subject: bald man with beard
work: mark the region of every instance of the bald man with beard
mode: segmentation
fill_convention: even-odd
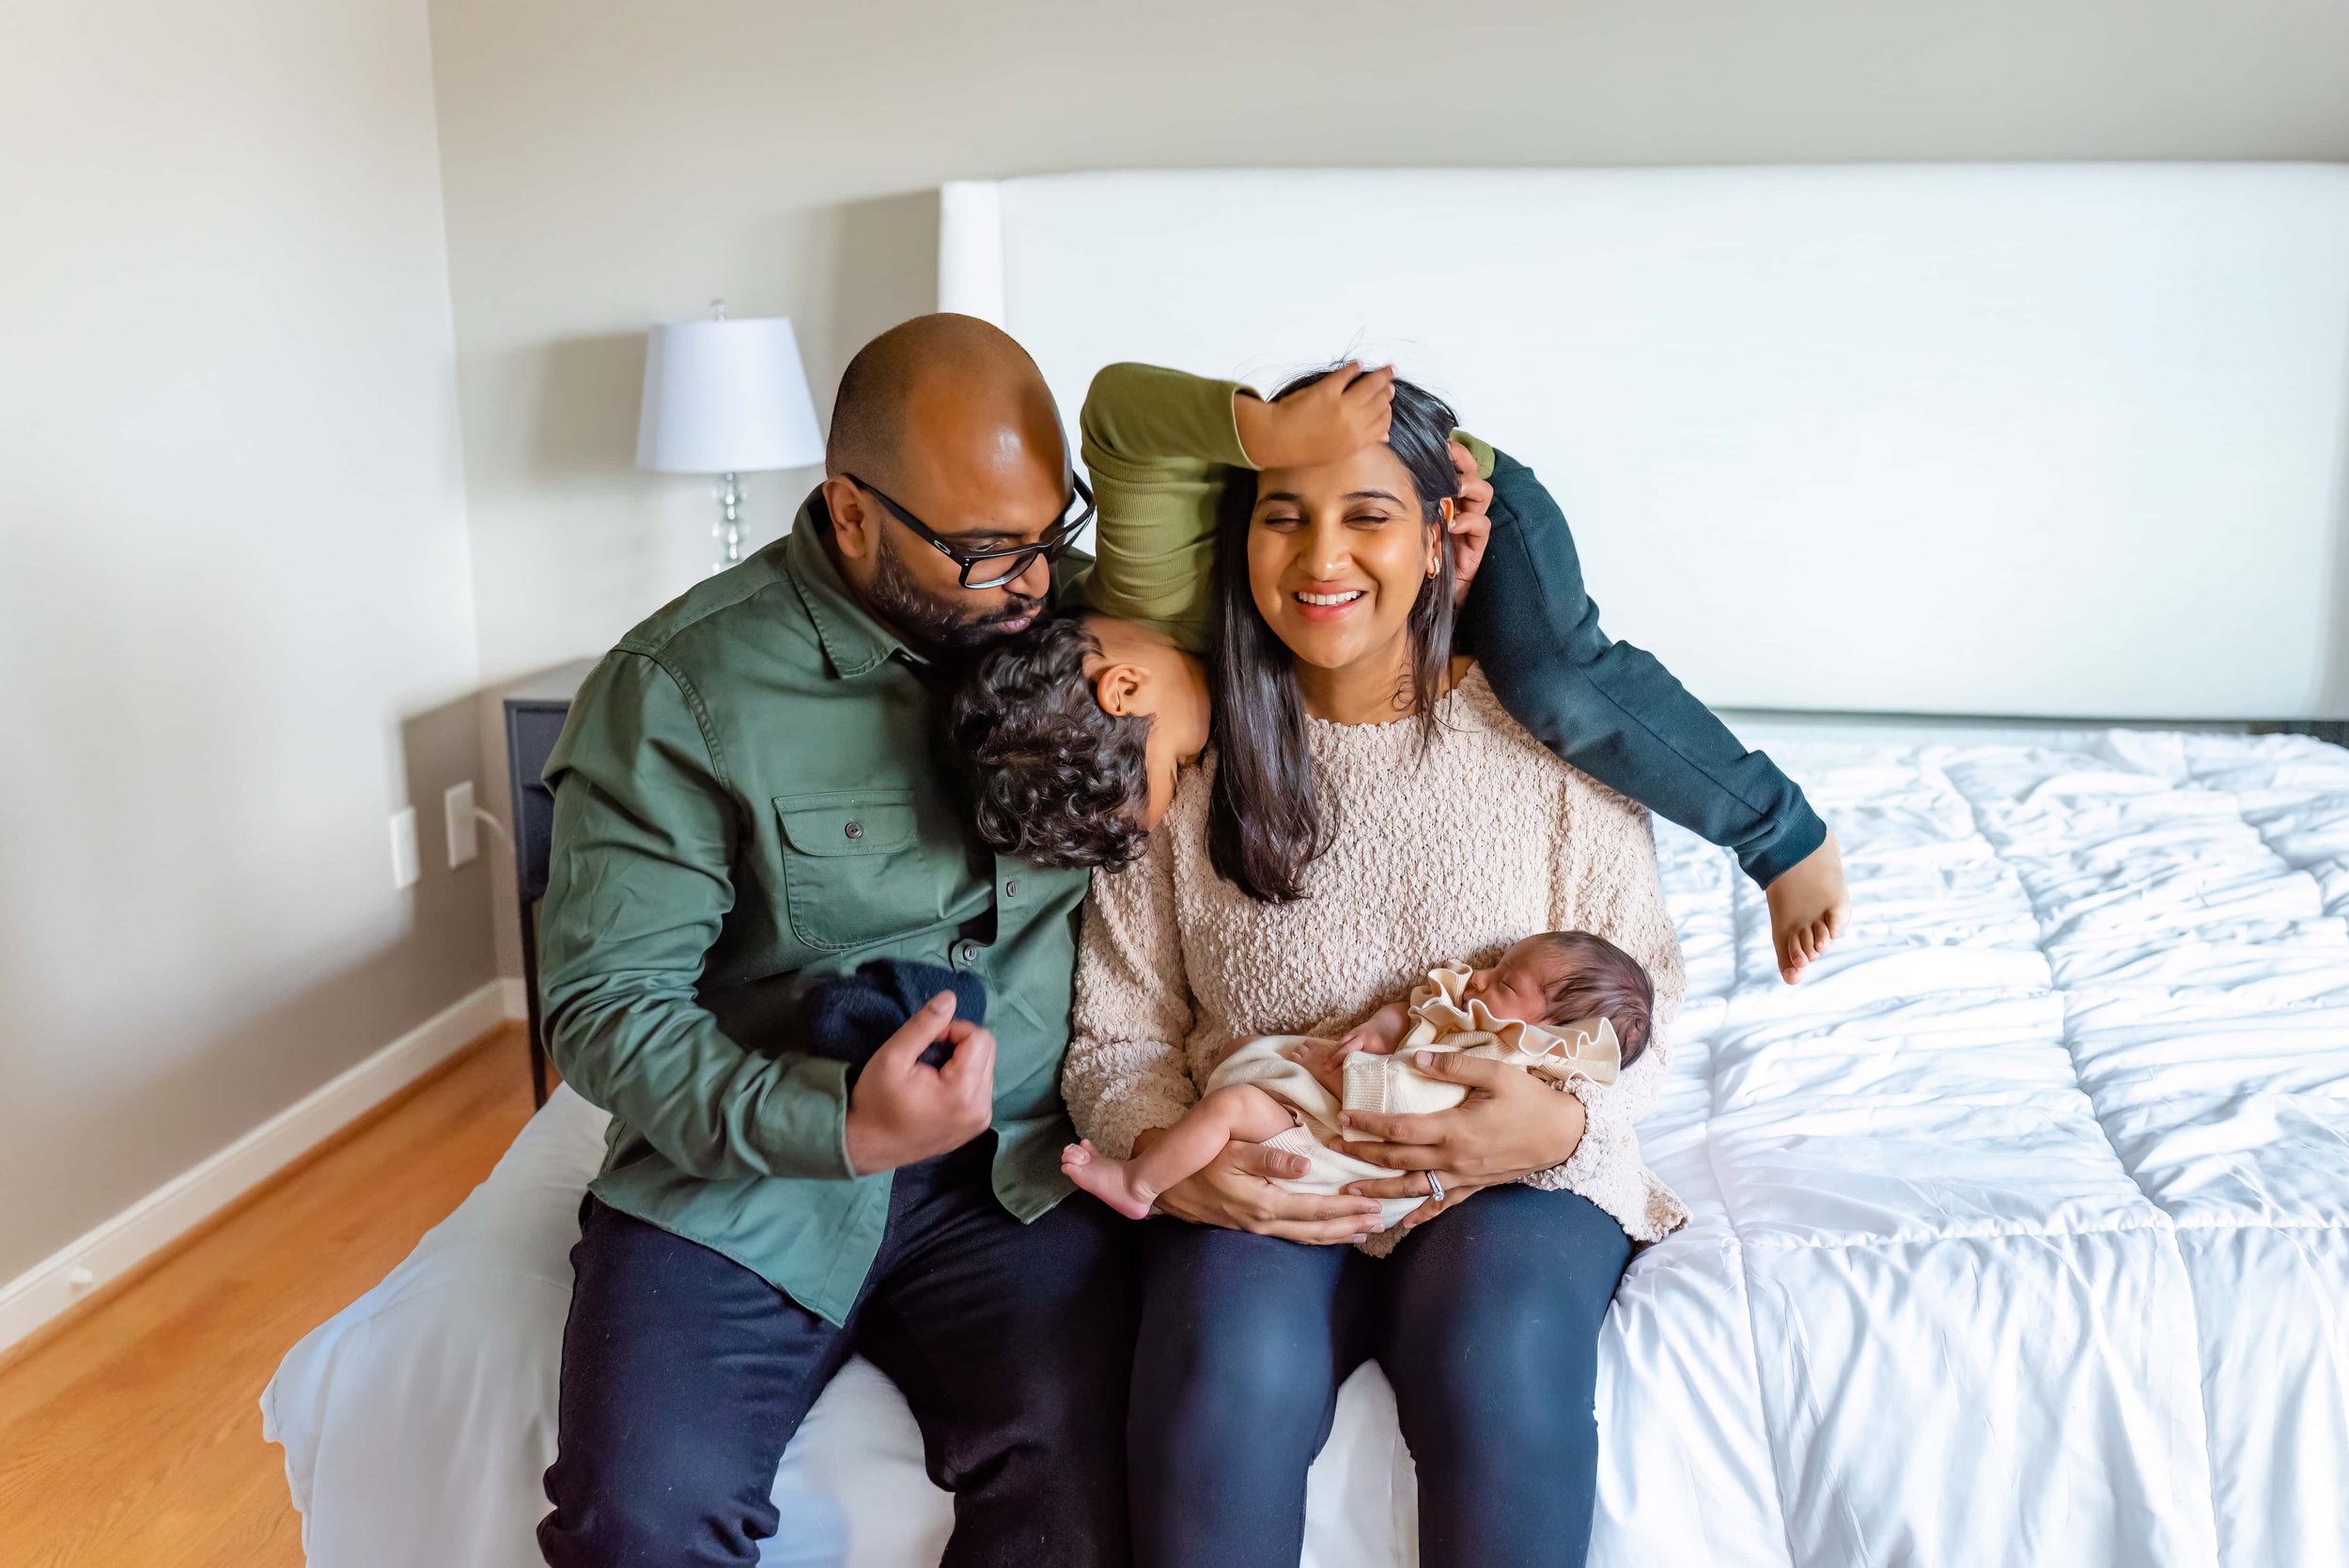
[[[1124,1225],[1100,1205],[1066,1203],[1058,1150],[1073,1137],[1058,1093],[1085,874],[1001,857],[978,839],[932,737],[957,655],[1028,627],[1046,608],[1054,561],[1088,511],[1041,374],[1008,335],[969,318],[932,315],[891,330],[856,355],[840,388],[824,479],[783,539],[665,607],[621,641],[583,686],[548,769],[556,823],[541,940],[551,1052],[568,1084],[612,1115],[605,1163],[583,1206],[541,1547],[552,1568],[754,1564],[761,1540],[811,1526],[778,1514],[770,1496],[782,1451],[831,1374],[860,1353],[897,1383],[921,1427],[929,1475],[955,1497],[954,1568],[1112,1564],[1127,1560],[1123,1430],[1135,1305]],[[861,1063],[818,1050],[801,1003],[810,986],[882,958],[954,979]],[[984,990],[984,1027],[955,1001]]]

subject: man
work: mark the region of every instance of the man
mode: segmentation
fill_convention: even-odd
[[[552,1054],[568,1082],[614,1115],[606,1162],[585,1205],[563,1359],[559,1439],[539,1544],[553,1567],[751,1563],[780,1525],[769,1495],[782,1450],[832,1373],[861,1352],[898,1384],[923,1431],[928,1473],[955,1496],[948,1565],[1105,1564],[1126,1560],[1124,1425],[1134,1307],[1122,1224],[1098,1204],[1065,1203],[1058,1152],[1071,1136],[1058,1093],[1084,875],[998,858],[975,838],[933,740],[940,681],[957,652],[1026,628],[1045,608],[1054,558],[1083,515],[1051,397],[1034,365],[1006,334],[969,318],[933,315],[896,327],[861,350],[841,381],[822,484],[784,539],[665,608],[621,641],[584,686],[549,767],[556,820],[541,943]],[[803,1048],[796,1004],[809,984],[881,956],[947,966],[986,986],[988,1029],[954,1016],[951,992],[932,1001],[857,1071]]]

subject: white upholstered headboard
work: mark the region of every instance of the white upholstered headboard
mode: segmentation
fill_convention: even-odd
[[[1113,359],[1143,359],[1262,381],[1346,354],[1384,358],[1453,399],[1465,424],[1533,465],[1568,511],[1609,631],[1656,650],[1694,691],[1719,706],[2104,718],[2349,717],[2349,165],[1948,165],[1608,171],[1221,171],[1108,173],[951,184],[942,191],[941,305],[1001,322],[1035,354],[1071,424],[1092,372]]]

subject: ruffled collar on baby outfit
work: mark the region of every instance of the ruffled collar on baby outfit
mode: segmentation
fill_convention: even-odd
[[[1614,1083],[1623,1065],[1620,1042],[1610,1019],[1595,1017],[1555,1026],[1496,1017],[1481,999],[1465,999],[1465,987],[1472,972],[1467,965],[1452,961],[1427,971],[1428,986],[1413,999],[1412,1013],[1448,1047],[1463,1050],[1489,1043],[1511,1051],[1524,1065],[1559,1077],[1584,1076],[1604,1086]]]

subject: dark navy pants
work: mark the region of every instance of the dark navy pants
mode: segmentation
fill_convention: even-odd
[[[1303,1538],[1307,1468],[1329,1434],[1338,1387],[1365,1358],[1377,1358],[1395,1391],[1403,1435],[1417,1464],[1422,1568],[1576,1568],[1585,1560],[1593,1514],[1597,1442],[1593,1408],[1597,1335],[1631,1244],[1614,1219],[1579,1195],[1507,1186],[1487,1188],[1412,1233],[1384,1260],[1344,1247],[1315,1247],[1165,1219],[1145,1223],[1143,1305],[1129,1437],[1137,1568],[1296,1568]]]
[[[1499,453],[1493,472],[1490,544],[1458,621],[1462,650],[1474,653],[1504,708],[1532,734],[1570,764],[1717,845],[1732,848],[1756,883],[1766,886],[1821,845],[1828,831],[1801,792],[1764,753],[1750,751],[1650,653],[1608,637],[1587,595],[1571,530],[1554,500],[1523,463]]]
[[[564,1341],[557,1458],[545,1478],[552,1509],[537,1535],[552,1568],[671,1568],[755,1564],[762,1538],[836,1530],[832,1521],[780,1518],[770,1496],[784,1447],[828,1380],[854,1351],[865,1355],[902,1389],[922,1432],[930,1478],[954,1494],[955,1530],[943,1560],[951,1568],[1092,1568],[1128,1560],[1123,1444],[1133,1321],[1133,1224],[1080,1195],[1024,1226],[1000,1205],[989,1188],[990,1135],[955,1154],[897,1172],[882,1250],[846,1328],[830,1325],[754,1273],[716,1252],[591,1201],[573,1256],[577,1283]]]

